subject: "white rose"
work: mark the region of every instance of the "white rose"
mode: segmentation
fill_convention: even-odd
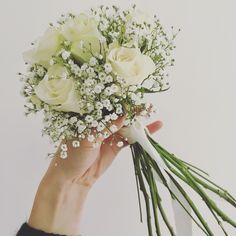
[[[52,56],[56,54],[56,52],[60,49],[60,45],[62,40],[62,38],[59,31],[55,28],[54,27],[50,27],[38,41],[34,47],[34,48],[23,53],[23,57],[25,61],[26,62],[32,64],[37,63],[42,65],[47,68],[49,67],[49,63]]]
[[[52,105],[55,110],[67,112],[73,112],[83,114],[83,111],[79,105],[80,97],[78,93],[75,89],[75,85],[73,80],[65,78],[68,72],[66,68],[62,66],[58,65],[54,65],[50,67],[48,72],[44,79],[40,81],[40,82],[35,88],[35,93],[41,100],[50,105]]]
[[[88,62],[92,55],[93,54],[99,53],[100,49],[100,41],[102,37],[98,29],[96,20],[90,16],[87,15],[82,13],[79,16],[69,20],[62,26],[61,34],[68,40],[72,42],[72,44],[71,51],[75,58],[80,61],[83,62]],[[92,53],[91,54],[90,49],[92,52]]]
[[[94,18],[83,13],[80,14],[80,15],[70,19],[63,24],[61,30],[62,35],[68,40],[72,42],[77,41],[79,41],[81,37],[81,35],[99,35],[99,32],[97,27],[97,23]]]
[[[128,85],[132,85],[141,83],[142,81],[155,71],[155,65],[152,59],[149,57],[141,53],[140,49],[136,48],[117,47],[110,50],[110,51],[107,58],[108,61],[111,65],[114,73],[115,72],[120,76],[125,79]]]

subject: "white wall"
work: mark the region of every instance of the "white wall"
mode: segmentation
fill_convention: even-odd
[[[213,179],[227,188],[236,196],[235,173],[236,156],[235,152],[236,116],[235,106],[236,96],[235,62],[236,46],[236,20],[235,9],[236,5],[234,0],[148,0],[144,1],[136,0],[137,4],[142,8],[158,14],[163,24],[167,27],[174,26],[181,27],[182,31],[177,40],[177,47],[175,55],[177,62],[170,74],[171,91],[153,97],[159,110],[153,119],[159,119],[163,121],[164,127],[156,136],[160,142],[182,158],[206,169],[211,173]],[[1,134],[0,139],[0,222],[2,235],[14,235],[20,225],[28,218],[37,186],[49,162],[45,156],[53,148],[46,138],[41,137],[41,117],[24,118],[23,107],[24,101],[19,94],[20,84],[16,73],[24,69],[21,53],[28,47],[29,43],[43,32],[48,22],[53,21],[61,14],[69,11],[78,12],[92,6],[95,1],[89,0],[42,0],[38,1],[26,0],[16,1],[10,0],[6,1],[0,0],[0,70],[1,80],[0,105],[1,110],[0,117]],[[86,236],[109,236],[128,235],[142,236],[146,235],[146,225],[139,224],[136,190],[132,162],[128,148],[122,152],[108,172],[97,182],[88,199],[82,224],[82,233]],[[111,1],[105,0],[96,0],[98,4],[114,3],[126,6],[135,2],[130,0]],[[202,236],[201,232],[194,228],[195,236]],[[235,235],[236,230],[229,227],[230,235]],[[200,208],[207,217],[207,210],[201,205]],[[228,209],[230,213],[236,218],[236,211]],[[215,225],[215,235],[222,235]]]

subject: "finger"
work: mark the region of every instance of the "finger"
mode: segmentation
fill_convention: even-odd
[[[156,121],[152,123],[148,125],[147,124],[147,128],[151,134],[152,134],[159,130],[163,125],[164,124],[160,121]]]

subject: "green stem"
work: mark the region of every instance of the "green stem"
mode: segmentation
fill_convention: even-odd
[[[182,172],[181,170],[184,168],[186,170],[190,169],[184,164],[184,162],[174,156],[161,147],[160,145],[153,140],[152,141],[153,145],[157,148],[157,151],[162,153],[164,156],[163,160],[164,160],[167,165],[166,160],[166,159],[171,163],[178,169]],[[213,192],[219,196],[224,199],[233,206],[236,207],[236,202],[235,202],[233,197],[226,191],[222,191],[219,189],[214,188],[203,181],[195,176],[192,175],[197,182],[198,182],[204,187],[208,189]],[[171,167],[171,171],[172,171],[179,177],[189,185],[189,182],[181,176],[180,175],[177,171],[172,168]],[[188,172],[190,173],[189,170]],[[168,167],[170,167],[169,165]]]
[[[225,229],[224,228],[222,223],[219,219],[215,213],[211,208],[209,205],[208,207],[215,219],[222,230],[225,235],[228,236],[228,235]],[[208,203],[207,204],[208,206]]]
[[[207,235],[210,235],[205,230],[196,220],[186,208],[183,204],[178,198],[172,191],[168,185],[168,184],[165,178],[157,164],[147,153],[147,159],[148,157],[151,164],[152,164],[152,168],[154,169],[161,179],[164,185],[165,185],[169,192],[172,198],[176,200],[181,206],[189,216],[200,229]],[[190,202],[190,206],[193,210],[194,205],[193,207],[191,204]],[[196,208],[197,213],[196,215],[200,214]],[[136,144],[134,145],[138,145],[140,144]]]
[[[172,181],[178,189],[189,204],[197,216],[199,220],[200,220],[204,227],[206,229],[210,236],[214,236],[213,232],[211,230],[206,222],[202,216],[199,212],[195,205],[191,199],[187,194],[183,188],[181,186],[170,173],[166,171],[166,172]]]
[[[198,167],[195,166],[185,161],[181,160],[183,163],[199,171],[208,176],[209,176],[209,174],[203,170]],[[173,155],[177,158],[174,154],[171,155]],[[180,160],[180,159],[179,158],[179,160]]]
[[[208,202],[211,207],[222,219],[223,220],[227,222],[233,226],[236,227],[236,222],[234,221],[229,217],[220,209],[218,207],[216,203],[211,199],[208,196],[196,182],[193,176],[186,170],[182,170],[185,172],[185,176],[190,180],[196,189],[202,197],[203,199],[206,203]]]
[[[206,188],[207,188],[212,191],[216,193],[217,194],[221,193],[219,194],[223,195],[220,197],[224,198],[229,201],[229,203],[235,207],[236,207],[236,199],[232,196],[224,189],[213,182],[209,179],[197,172],[193,170],[190,171],[192,172],[199,176],[203,179],[207,181],[209,183],[216,187],[217,188],[213,188],[209,185],[208,185],[200,179],[196,177],[195,178],[198,182]],[[210,186],[210,188],[206,187],[209,186]],[[222,191],[219,191],[220,190]]]
[[[146,206],[147,220],[147,224],[148,228],[149,236],[153,236],[152,230],[151,219],[150,206],[149,199],[149,195],[147,193],[145,185],[142,174],[140,167],[139,159],[140,157],[139,153],[135,152],[135,149],[133,149],[134,158],[135,162],[135,167],[137,171],[140,185],[140,188],[143,193],[144,198],[145,200]]]
[[[154,183],[151,178],[151,170],[148,162],[143,158],[143,154],[142,150],[139,150],[141,154],[140,163],[141,163],[143,172],[147,182],[148,183],[151,195],[152,204],[153,208],[153,212],[156,231],[157,236],[161,236],[160,226],[159,223],[157,209],[157,201],[158,203],[157,195],[155,195],[154,188]]]
[[[162,217],[171,235],[172,236],[176,236],[176,235],[173,228],[169,222],[164,210],[161,203],[162,200],[158,192],[158,190],[156,184],[150,164],[148,164],[150,169],[149,170],[150,178],[153,184],[153,194],[156,196],[157,200],[157,204],[158,208],[160,211]]]
[[[157,148],[161,146],[154,141],[151,142],[155,142],[154,145],[159,153],[160,153],[164,154],[164,158],[168,159],[174,166],[180,170],[182,174],[186,177],[186,181],[184,180],[187,184],[188,184],[202,197],[205,202],[208,202],[211,207],[222,219],[230,224],[235,227],[236,227],[236,222],[235,222],[229,217],[220,209],[218,207],[214,201],[208,197],[208,195],[202,190],[200,186],[198,186],[197,182],[192,174],[191,174],[183,163],[177,159],[174,159],[173,155],[172,155],[162,148]],[[175,173],[177,172],[172,172]]]
[[[171,154],[157,143],[153,140],[151,141],[153,141],[158,145],[161,150],[165,152],[169,155],[176,161],[179,163],[181,162],[188,170],[190,170],[217,188],[214,188],[201,180],[202,179],[197,178],[197,179],[201,185],[210,190],[218,195],[222,198],[223,198],[227,201],[233,206],[236,207],[236,199],[231,195],[224,189],[216,184],[210,180],[193,169],[188,167],[189,166],[190,166],[203,173],[209,176],[209,174],[197,167],[178,158],[173,154]],[[188,165],[187,167],[185,166]]]
[[[141,201],[139,188],[140,188],[138,177],[138,175],[137,171],[135,167],[135,159],[132,148],[131,149],[131,144],[130,146],[132,154],[134,167],[135,174],[136,188],[137,186],[138,200],[139,208],[140,218],[140,222],[143,222],[142,211]]]

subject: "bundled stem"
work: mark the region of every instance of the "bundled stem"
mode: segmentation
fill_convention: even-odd
[[[205,189],[209,190],[223,199],[234,207],[236,207],[236,199],[224,189],[216,184],[206,177],[208,174],[204,171],[188,163],[183,161],[163,148],[148,135],[149,140],[161,157],[166,165],[165,171],[170,180],[171,180],[189,205],[193,211],[198,220],[197,221],[186,208],[184,204],[176,195],[169,186],[169,185],[162,171],[154,159],[144,150],[140,144],[136,143],[131,145],[131,149],[133,158],[137,184],[140,210],[140,217],[142,220],[141,213],[141,204],[139,192],[139,187],[143,194],[146,205],[149,236],[153,236],[151,221],[152,217],[150,208],[152,207],[155,225],[156,233],[157,236],[161,236],[161,231],[158,216],[158,210],[171,236],[176,236],[172,226],[168,219],[167,215],[166,215],[161,202],[161,197],[158,191],[157,184],[154,178],[154,172],[158,175],[160,179],[169,192],[172,198],[178,202],[189,216],[204,233],[209,236],[214,236],[214,234],[208,225],[206,221],[191,198],[187,193],[184,188],[175,178],[172,174],[173,174],[183,181],[197,193],[203,200],[214,218],[225,235],[227,236],[228,234],[223,225],[220,218],[234,227],[236,227],[236,222],[231,219],[225,212],[220,209],[204,190]],[[149,187],[150,197],[145,186],[145,182]],[[145,177],[146,183],[143,178],[143,177]],[[151,206],[150,203],[150,198],[151,200]]]

